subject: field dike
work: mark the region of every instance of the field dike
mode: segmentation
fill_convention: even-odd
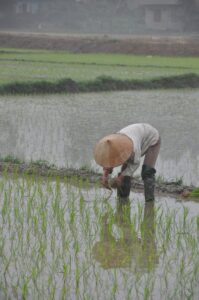
[[[91,92],[112,91],[135,90],[167,89],[178,88],[199,88],[199,76],[193,73],[174,76],[157,78],[149,80],[122,80],[116,79],[109,77],[103,76],[99,77],[94,80],[86,81],[76,81],[69,78],[59,80],[53,83],[47,81],[29,82],[1,84],[0,88],[0,95],[11,94],[38,94],[61,93],[86,93]]]
[[[72,168],[57,168],[56,166],[48,164],[46,161],[39,161],[27,163],[19,161],[18,159],[0,159],[0,174],[7,173],[19,175],[39,176],[44,177],[58,178],[62,179],[67,178],[72,180],[80,180],[83,182],[85,182],[91,186],[96,185],[100,187],[100,181],[102,174],[93,171],[87,168],[82,168],[78,169]],[[197,188],[193,186],[187,186],[183,184],[182,180],[169,181],[169,183],[162,178],[157,177],[156,184],[156,192],[166,194],[172,194],[183,198],[187,198],[191,197],[196,199],[199,198],[199,192]],[[144,188],[141,178],[136,177],[132,179],[132,190],[138,192],[142,192]]]

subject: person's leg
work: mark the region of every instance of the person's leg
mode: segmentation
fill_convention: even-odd
[[[121,186],[117,188],[117,195],[120,199],[124,199],[124,201],[128,198],[130,194],[131,184],[131,177],[129,176],[124,176],[123,182],[122,182]],[[121,170],[121,172],[125,170],[127,166],[127,164],[123,164]],[[119,172],[118,176],[120,174]]]
[[[155,145],[154,145],[148,148],[148,149],[145,154],[145,158],[143,164],[144,165],[150,166],[150,167],[154,168],[155,166],[155,164],[157,160],[160,149],[161,141],[160,137],[158,141]]]
[[[124,199],[129,197],[130,193],[131,185],[131,177],[129,176],[124,176],[124,178],[120,187],[117,188],[117,196],[120,198],[124,198]]]
[[[159,153],[161,141],[160,140],[153,146],[152,146],[147,150],[142,168],[142,173],[141,173],[144,184],[144,188],[145,200],[148,201],[153,201],[154,199],[155,179],[155,175],[156,171],[154,167]]]

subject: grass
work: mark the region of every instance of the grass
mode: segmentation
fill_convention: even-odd
[[[199,187],[197,188],[196,188],[191,192],[190,197],[199,198]]]
[[[175,57],[155,56],[129,55],[121,54],[95,54],[91,53],[91,54],[80,53],[76,54],[62,51],[42,50],[14,49],[0,48],[1,60],[16,61],[25,61],[57,63],[81,64],[102,65],[108,65],[115,66],[113,65],[128,66],[144,66],[151,67],[149,66],[160,68],[162,67],[167,68],[199,69],[199,64],[198,59],[193,57]]]
[[[26,162],[18,158],[11,155],[8,155],[4,157],[0,157],[1,172],[5,170],[10,170],[11,173],[18,171],[19,174],[23,172],[27,174],[30,173],[30,174],[34,173],[36,175],[53,176],[53,175],[62,177],[66,176],[70,177],[75,175],[79,177],[84,178],[87,180],[92,177],[92,181],[99,181],[100,176],[102,176],[102,170],[101,173],[96,171],[88,165],[81,165],[78,169],[72,168],[60,168],[55,165],[48,162],[44,160],[39,160]],[[169,181],[162,176],[157,176],[156,180],[157,186],[166,186],[181,187],[183,192],[183,188],[187,188],[183,182],[183,177],[177,177]],[[136,181],[142,181],[139,175],[134,176],[134,185]],[[194,188],[188,187],[193,190],[191,192],[197,196],[198,192],[198,188],[193,189]],[[175,192],[175,189],[172,191]]]
[[[17,86],[20,83],[24,85],[20,87],[26,92],[30,86],[37,84],[37,90],[40,86],[49,87],[49,92],[51,92],[50,88],[52,84],[57,86],[64,82],[65,84],[67,78],[69,84],[77,83],[79,90],[93,90],[92,86],[98,84],[98,78],[111,78],[114,83],[118,86],[118,80],[121,88],[125,89],[127,85],[129,89],[134,87],[129,82],[133,81],[135,87],[137,79],[143,82],[142,86],[147,85],[145,83],[154,79],[182,76],[189,74],[199,75],[199,63],[197,58],[189,57],[170,57],[148,56],[125,55],[111,54],[76,54],[60,51],[29,50],[9,49],[0,48],[0,86],[2,91],[2,86],[9,84]],[[111,80],[106,80],[108,86]],[[157,88],[157,84],[150,87]],[[98,90],[102,90],[100,85]],[[197,76],[196,78],[197,82],[199,81]],[[126,85],[123,84],[127,81]]]
[[[11,94],[39,94],[62,93],[76,93],[93,92],[110,91],[133,90],[145,90],[158,89],[195,88],[199,88],[199,75],[191,74],[183,74],[185,75],[174,76],[148,80],[122,80],[116,79],[109,77],[100,77],[93,80],[87,81],[82,81],[78,82],[71,79],[63,79],[56,82],[49,82],[44,80],[36,82],[16,82],[8,84],[4,84],[0,85],[0,95]]]
[[[0,258],[1,262],[0,277],[0,299],[9,299],[106,299],[151,299],[155,293],[157,298],[168,299],[192,299],[197,293],[199,274],[198,251],[199,242],[197,238],[198,218],[190,215],[188,209],[178,205],[170,207],[166,204],[156,203],[150,203],[145,206],[142,197],[135,194],[130,203],[121,204],[113,197],[107,202],[101,189],[84,189],[84,184],[81,180],[77,180],[74,187],[67,178],[62,183],[58,177],[54,180],[25,176],[19,177],[16,173],[10,177],[6,171],[0,179]]]

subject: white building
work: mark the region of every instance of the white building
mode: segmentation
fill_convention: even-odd
[[[36,14],[38,12],[39,8],[39,1],[37,0],[18,0],[16,3],[16,9],[15,7],[16,14],[24,14],[28,13],[29,14]]]
[[[181,1],[177,0],[128,0],[128,2],[130,2],[138,7],[142,10],[142,13],[146,28],[153,30],[174,30],[172,29],[178,30],[182,29],[183,25],[184,8]]]

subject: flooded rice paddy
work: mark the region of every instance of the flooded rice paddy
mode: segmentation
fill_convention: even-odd
[[[10,176],[5,172],[0,179],[0,299],[119,299],[198,299],[199,289],[199,204],[192,202],[178,202],[175,198],[157,197],[155,203],[144,203],[143,194],[131,193],[129,201],[123,204],[118,201],[114,193],[107,199],[109,192],[99,188],[91,187],[80,181],[74,179],[65,181],[36,178],[28,176],[19,177],[14,174]]]
[[[97,140],[107,134],[114,132],[131,123],[142,122],[147,122],[158,128],[162,138],[162,146],[157,165],[158,175],[167,180],[182,179],[184,184],[193,184],[198,186],[199,178],[199,155],[198,151],[199,139],[198,131],[199,125],[198,117],[199,113],[199,90],[161,90],[157,91],[139,91],[81,94],[70,95],[30,96],[0,96],[0,156],[5,158],[8,154],[26,161],[45,160],[60,167],[74,166],[78,168],[84,166],[98,169],[93,160],[93,147]]]
[[[8,175],[5,170],[0,179],[0,299],[93,299],[105,300],[136,299],[190,299],[197,300],[199,293],[199,203],[191,201],[183,202],[171,197],[156,196],[155,203],[145,203],[143,194],[131,192],[129,201],[120,204],[115,192],[111,194],[107,191],[74,178],[62,180],[27,176],[20,177],[16,174]],[[123,92],[115,93],[72,95],[0,97],[0,157],[11,155],[25,161],[45,160],[58,166],[88,167],[97,168],[92,157],[92,150],[96,141],[104,135],[118,130],[129,123],[140,122],[148,122],[158,128],[162,137],[162,148],[157,164],[158,175],[170,180],[181,178],[186,185],[192,183],[198,186],[199,178],[199,155],[198,151],[199,139],[198,132],[199,90],[176,91]]]

